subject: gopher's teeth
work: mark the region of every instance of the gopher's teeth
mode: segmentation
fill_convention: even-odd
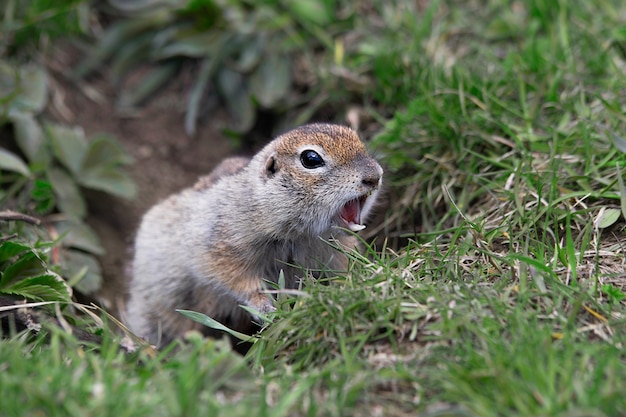
[[[349,229],[354,232],[357,232],[366,228],[366,226],[365,225],[355,224],[354,223],[349,225]]]

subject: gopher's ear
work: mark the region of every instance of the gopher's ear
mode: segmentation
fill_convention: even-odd
[[[267,159],[265,163],[265,175],[268,179],[272,177],[278,172],[279,168],[277,159],[275,153],[272,153]]]

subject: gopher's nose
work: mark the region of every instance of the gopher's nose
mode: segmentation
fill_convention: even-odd
[[[370,176],[369,176],[362,179],[362,184],[367,187],[370,188],[377,188],[380,180],[381,179],[381,175],[375,174]]]
[[[362,185],[366,187],[374,189],[378,187],[380,184],[383,172],[383,171],[379,164],[372,160],[373,163],[371,167],[363,176],[362,181]]]

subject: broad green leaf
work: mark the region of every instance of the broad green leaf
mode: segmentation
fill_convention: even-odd
[[[301,22],[305,24],[319,25],[322,26],[329,24],[333,19],[332,9],[324,2],[317,0],[291,0],[285,3],[291,13]]]
[[[31,164],[36,164],[44,167],[48,165],[50,160],[50,155],[45,145],[44,135],[43,130],[35,118],[31,113],[13,113],[10,118],[13,124],[15,139],[22,152],[26,155]]]
[[[221,47],[221,34],[214,32],[205,32],[203,33],[179,36],[170,43],[157,51],[155,57],[159,59],[163,59],[178,56],[199,58],[206,57],[213,57],[217,55],[218,51]]]
[[[1,103],[9,102],[15,98],[18,94],[17,81],[16,83],[17,73],[18,69],[14,66],[5,61],[0,60],[0,97]]]
[[[62,221],[54,224],[55,227],[58,233],[63,236],[62,242],[65,247],[73,247],[97,255],[103,255],[105,251],[100,242],[100,240],[94,231],[89,226],[84,223],[75,221]]]
[[[600,229],[606,228],[612,226],[620,218],[621,212],[619,209],[611,209],[613,208],[605,209],[603,208],[598,215],[594,222],[596,227]]]
[[[117,108],[121,110],[130,109],[139,104],[160,88],[174,76],[179,67],[179,61],[174,62],[169,62],[155,68],[147,75],[135,86],[122,91],[117,102]]]
[[[63,266],[63,271],[65,276],[72,277],[84,272],[84,267],[87,266],[87,271],[81,279],[73,287],[84,294],[89,295],[93,294],[100,290],[102,283],[102,275],[100,265],[94,256],[75,250],[65,250],[62,252]]]
[[[15,172],[27,177],[30,176],[30,171],[28,167],[19,157],[12,153],[4,149],[0,148],[0,170],[5,170]]]
[[[626,138],[616,134],[615,132],[609,132],[609,134],[616,148],[622,152],[626,153]]]
[[[29,112],[38,113],[42,111],[46,104],[48,91],[47,88],[47,75],[43,69],[34,65],[28,65],[20,67],[4,62],[0,62],[0,99],[9,101],[9,114],[12,115],[16,113]]]
[[[75,175],[80,174],[80,169],[87,147],[87,141],[84,132],[81,127],[70,127],[58,124],[48,123],[44,127],[51,140],[53,149],[55,155],[68,170]]]
[[[604,292],[613,303],[618,303],[622,301],[626,296],[620,289],[620,288],[612,284],[603,284],[601,287],[602,292]]]
[[[258,34],[254,34],[254,35],[245,39],[242,46],[242,49],[237,59],[233,64],[235,69],[239,72],[244,73],[248,73],[258,66],[264,57],[265,48],[265,41],[263,36],[258,36]]]
[[[40,275],[47,272],[45,264],[34,251],[29,251],[20,256],[18,260],[8,266],[5,270],[0,279],[0,292],[14,283],[22,279]]]
[[[113,166],[105,167],[98,167],[84,172],[79,179],[80,184],[86,187],[107,192],[123,198],[131,199],[135,197],[137,193],[136,183],[126,174],[120,171],[118,167]]]
[[[30,194],[32,199],[35,204],[35,211],[39,214],[47,214],[53,209],[56,204],[56,198],[53,187],[49,181],[42,179],[36,179],[34,182],[33,187]]]
[[[70,288],[62,278],[55,274],[48,272],[47,274],[26,278],[19,281],[5,288],[2,288],[1,292],[9,294],[18,295],[27,298],[39,301],[53,301],[70,302],[72,293]]]
[[[96,135],[92,140],[87,149],[82,161],[82,165],[80,170],[81,174],[91,169],[95,169],[114,166],[120,164],[127,164],[132,162],[132,159],[112,137],[105,135]]]
[[[20,68],[18,83],[18,94],[16,98],[12,103],[12,107],[22,111],[26,110],[31,112],[38,113],[42,111],[46,105],[48,92],[48,81],[46,72],[40,67],[33,65],[28,65]]]
[[[206,58],[203,62],[195,83],[191,91],[185,117],[185,130],[188,135],[191,136],[195,135],[196,122],[200,104],[209,80],[214,74],[216,67],[214,59],[210,58]]]
[[[114,60],[110,67],[111,80],[114,85],[118,86],[130,70],[144,63],[149,60],[150,50],[150,45],[154,37],[154,33],[149,31],[129,40],[115,53]]]
[[[86,212],[86,205],[77,185],[72,177],[60,168],[52,167],[47,172],[48,178],[54,190],[57,197],[57,204],[62,211],[71,218],[79,219],[85,216]]]
[[[25,244],[13,241],[5,241],[0,244],[0,262],[4,262],[21,253],[32,250],[31,247]]]
[[[198,76],[189,96],[189,100],[185,117],[185,131],[190,136],[195,135],[196,122],[200,106],[201,100],[206,90],[206,87],[210,79],[213,78],[219,66],[222,62],[223,56],[225,52],[225,45],[227,45],[230,38],[229,36],[222,36],[218,44],[215,46],[213,54],[203,60]]]
[[[108,29],[101,40],[93,51],[80,63],[75,71],[75,76],[82,77],[86,75],[100,66],[112,55],[121,48],[122,45],[129,39],[131,39],[139,33],[152,27],[159,27],[160,22],[166,21],[171,17],[164,15],[156,15],[149,18],[139,19],[132,19],[119,22]]]
[[[257,69],[250,78],[250,85],[251,91],[255,97],[264,108],[272,108],[277,102],[285,97],[289,90],[291,83],[291,64],[288,56],[277,54],[270,54],[267,58],[262,61]]]
[[[217,86],[221,96],[225,102],[229,115],[233,118],[234,122],[233,130],[240,133],[248,131],[254,123],[256,116],[256,110],[253,104],[246,86],[243,75],[224,66],[218,73]]]

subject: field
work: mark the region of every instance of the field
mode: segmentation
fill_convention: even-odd
[[[626,115],[626,4],[620,1],[372,1],[355,2],[271,1],[261,7],[241,0],[236,19],[254,21],[253,30],[289,33],[281,48],[262,50],[265,59],[293,57],[307,82],[294,78],[285,86],[271,76],[264,82],[275,90],[252,89],[246,102],[239,91],[220,90],[226,135],[233,147],[253,147],[266,126],[256,118],[273,111],[274,130],[314,119],[356,122],[385,170],[385,204],[364,235],[364,254],[352,253],[350,272],[323,282],[307,281],[300,293],[278,293],[277,308],[245,357],[233,352],[226,340],[205,339],[196,333],[160,352],[138,342],[132,352],[119,348],[123,333],[105,308],[83,308],[54,277],[63,276],[76,293],[87,292],[103,278],[72,257],[76,270],[56,263],[58,250],[104,255],[87,233],[72,248],[63,244],[63,234],[13,221],[0,222],[1,243],[20,241],[25,247],[0,246],[0,295],[24,296],[32,301],[52,301],[40,311],[56,319],[42,320],[42,330],[6,331],[0,347],[0,415],[203,416],[626,416]],[[5,110],[11,130],[4,126],[0,159],[0,205],[49,220],[60,213],[82,221],[93,208],[56,194],[55,201],[46,182],[57,192],[60,174],[48,175],[18,146],[6,145],[21,119]],[[53,140],[52,154],[76,181],[69,187],[82,195],[90,188],[129,198],[137,191],[126,177],[85,177],[96,169],[71,170],[75,156]],[[190,134],[206,128],[199,121],[201,92],[191,94],[181,126]],[[96,163],[134,168],[118,145],[100,145],[112,151],[99,153],[86,145],[86,155],[108,155]],[[190,83],[196,90],[205,64],[190,63],[197,50],[189,49],[179,68],[196,68]],[[8,46],[5,36],[0,62],[15,62],[25,57]],[[141,108],[140,87],[119,98],[134,109]],[[204,11],[230,10],[226,2],[191,2]],[[30,268],[32,259],[36,256],[53,271],[36,277]],[[62,12],[79,14],[86,3],[73,1]],[[23,24],[28,30],[44,24],[48,14]],[[112,63],[118,73],[132,50]],[[107,58],[82,62],[101,69]],[[28,47],[45,57],[41,40]],[[9,24],[4,10],[5,33],[17,30]],[[120,21],[138,22],[139,13]],[[2,306],[0,316],[16,309]],[[174,24],[160,22],[163,32]],[[270,15],[272,25],[260,24]]]

